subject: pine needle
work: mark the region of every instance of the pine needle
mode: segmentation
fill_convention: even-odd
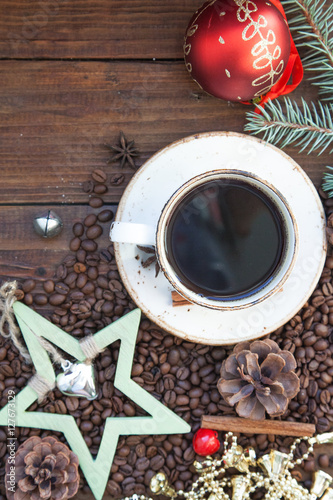
[[[284,110],[279,101],[269,101],[264,108],[257,104],[257,108],[261,110],[261,115],[251,111],[246,113],[248,123],[245,126],[245,130],[255,135],[263,132],[263,139],[282,148],[290,144],[295,144],[299,147],[301,152],[307,149],[309,154],[314,151],[319,155],[331,146],[333,146],[333,107],[332,103],[328,104],[320,103],[316,106],[312,101],[310,106],[302,99],[302,110],[296,103],[289,98],[284,97]],[[328,151],[333,153],[333,147]]]
[[[333,197],[333,174],[330,172],[326,172],[325,174],[324,172],[323,178],[322,189],[327,192],[327,193],[329,197]],[[333,167],[327,166],[328,169],[332,171],[333,171]]]
[[[333,29],[333,4],[327,7],[325,5],[325,0],[281,0],[288,19],[288,23],[296,45],[299,49],[306,48],[306,55],[302,60],[303,66],[305,70],[316,74],[310,78],[311,83],[318,86],[320,98],[325,101],[332,100],[333,92],[333,39],[332,35]]]

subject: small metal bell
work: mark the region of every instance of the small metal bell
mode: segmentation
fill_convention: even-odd
[[[175,489],[170,486],[169,486],[167,477],[166,476],[163,472],[160,472],[153,476],[150,482],[150,488],[153,493],[157,495],[163,494],[164,495],[170,497],[175,497],[176,493]]]
[[[271,450],[269,455],[265,455],[259,459],[258,459],[257,463],[268,476],[276,476],[284,472],[289,461],[289,457],[287,454],[280,452],[276,450]]]
[[[244,458],[248,465],[255,466],[256,464],[256,453],[253,447],[249,447],[245,449],[244,450]]]
[[[198,473],[199,474],[210,472],[213,464],[212,457],[208,456],[207,456],[205,460],[203,462],[195,461],[194,460],[193,465]]]
[[[262,470],[269,476],[271,476],[272,472],[272,466],[269,453],[265,455],[258,459],[257,463]]]
[[[242,500],[244,496],[248,489],[250,483],[249,479],[246,476],[240,475],[236,476],[231,477],[231,483],[233,488],[232,493],[232,500]]]
[[[244,451],[242,447],[238,444],[236,448],[232,448],[226,453],[224,458],[224,462],[227,467],[233,467],[237,468],[240,472],[248,472],[249,470],[249,465],[247,460],[244,455]]]
[[[48,210],[42,214],[34,216],[33,225],[35,230],[37,234],[46,238],[52,238],[59,234],[63,228],[63,224],[61,218],[52,210]]]
[[[328,432],[330,433],[323,433],[309,439],[309,443],[313,445],[314,444],[318,444],[333,443],[333,432]]]
[[[239,461],[235,464],[235,467],[241,472],[249,473],[249,466],[255,466],[256,464],[256,453],[254,449],[255,448],[250,447],[245,449],[240,457]]]
[[[270,451],[271,462],[272,466],[272,474],[274,475],[278,475],[285,472],[286,467],[290,460],[288,455],[286,454],[273,449],[273,450]]]
[[[314,472],[314,478],[312,487],[310,492],[318,498],[322,496],[325,491],[329,486],[332,483],[333,479],[330,475],[321,470]]]
[[[322,495],[321,500],[333,500],[333,490],[332,488],[328,488],[325,492],[323,496]]]
[[[221,497],[216,493],[211,493],[208,498],[208,500],[220,500]]]

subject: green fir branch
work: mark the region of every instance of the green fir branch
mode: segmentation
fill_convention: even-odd
[[[300,152],[308,148],[308,154],[316,150],[318,155],[324,152],[333,142],[333,104],[328,104],[318,103],[318,110],[313,102],[310,107],[302,98],[302,110],[296,103],[289,98],[284,97],[284,110],[278,101],[270,101],[265,105],[265,109],[258,105],[257,106],[261,114],[251,111],[246,113],[248,122],[245,126],[245,130],[255,135],[263,132],[263,139],[282,148],[290,144],[295,144],[300,148]],[[332,147],[329,152],[333,151]]]
[[[333,95],[333,39],[332,35],[333,29],[333,3],[329,6],[325,6],[325,0],[282,0],[288,20],[289,25],[294,40],[297,47],[306,49],[306,55],[302,60],[304,69],[308,71],[317,73],[309,79],[313,84],[319,87],[319,94],[322,100],[331,100]]]
[[[329,197],[333,197],[333,173],[329,172],[325,172],[323,176],[323,178],[322,189],[327,193]],[[328,169],[332,171],[333,171],[333,167],[327,166]]]

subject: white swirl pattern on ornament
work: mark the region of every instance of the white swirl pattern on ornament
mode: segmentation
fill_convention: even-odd
[[[202,13],[205,10],[216,2],[216,0],[210,0],[212,1],[208,2],[204,9],[200,12],[196,11],[196,14],[198,14],[193,21],[191,26],[188,30],[186,34],[184,46],[183,45],[185,55],[189,55],[189,54],[191,50],[191,44],[187,42],[187,38],[193,36],[196,31],[197,30],[199,25],[198,24],[194,24]],[[190,74],[192,71],[192,64],[187,62],[186,67]]]
[[[269,46],[275,45],[276,41],[276,37],[274,31],[269,29],[266,37],[262,34],[261,29],[267,27],[267,19],[260,14],[256,22],[251,16],[251,13],[256,12],[258,9],[256,4],[250,0],[234,0],[239,7],[237,14],[237,19],[241,22],[251,21],[244,29],[242,35],[242,40],[247,41],[252,40],[257,34],[262,39],[252,47],[251,54],[255,57],[257,57],[253,63],[253,68],[259,70],[270,68],[267,73],[259,77],[252,82],[252,86],[261,86],[267,82],[266,87],[260,89],[254,96],[257,97],[268,92],[278,79],[284,70],[284,62],[282,59],[274,69],[273,62],[279,59],[281,55],[281,48],[277,44],[271,53]]]

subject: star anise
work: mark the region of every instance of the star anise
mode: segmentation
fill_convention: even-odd
[[[154,247],[147,246],[137,245],[137,248],[150,256],[146,259],[141,261],[141,264],[143,268],[147,268],[151,266],[154,262],[155,264],[155,277],[157,277],[159,273],[160,269],[156,254],[155,249]]]
[[[131,168],[136,169],[135,161],[134,158],[139,156],[139,152],[135,146],[134,140],[128,141],[121,130],[120,133],[118,145],[114,146],[109,145],[105,145],[115,153],[113,157],[107,163],[113,162],[120,161],[120,168],[123,168],[127,162]]]

